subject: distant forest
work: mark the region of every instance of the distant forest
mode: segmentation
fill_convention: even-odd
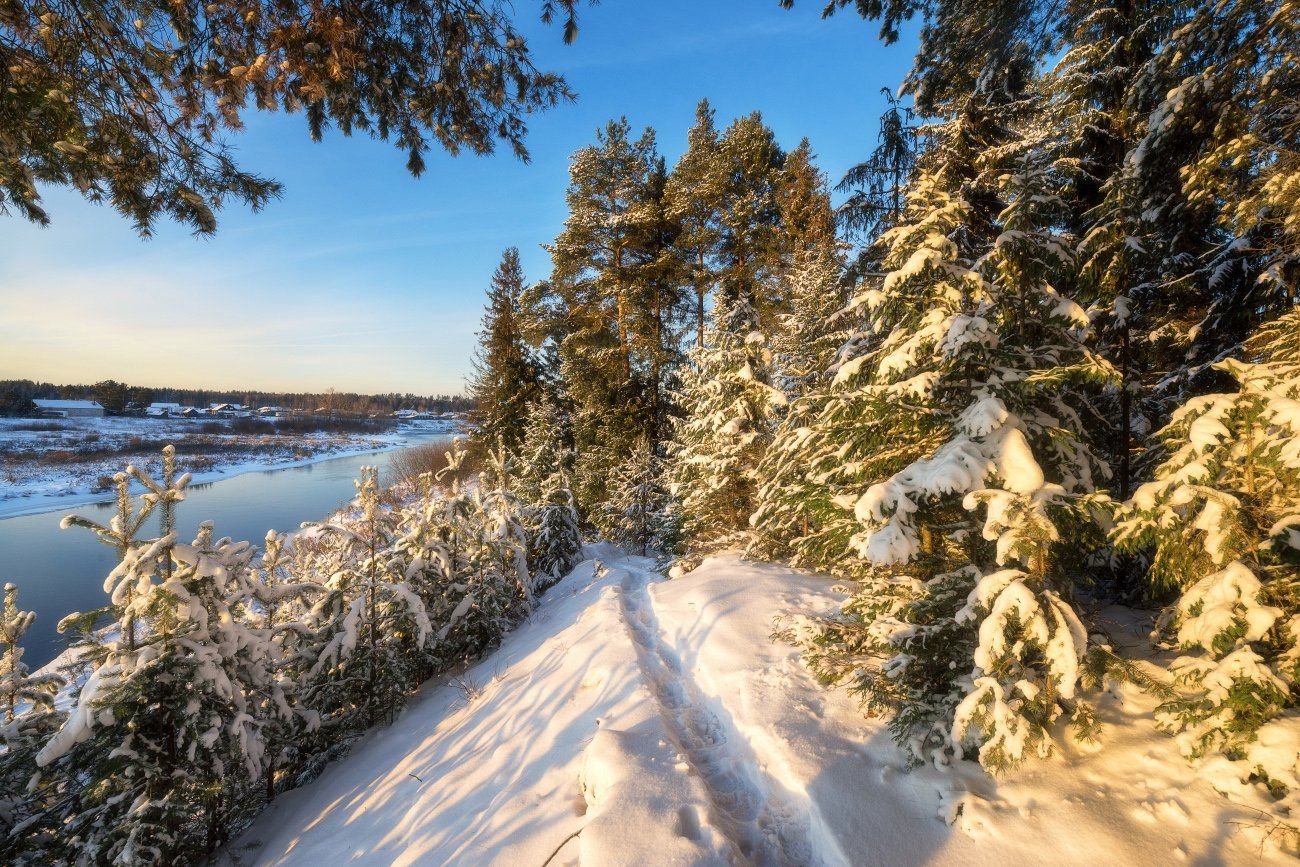
[[[189,406],[205,406],[216,403],[238,403],[250,407],[275,406],[306,411],[325,410],[344,413],[389,413],[402,409],[440,412],[463,411],[473,407],[473,401],[462,395],[420,395],[408,393],[392,393],[371,395],[329,390],[322,392],[281,392],[250,390],[184,389],[179,388],[134,386],[109,380],[93,384],[58,384],[25,380],[0,380],[0,415],[21,414],[31,409],[31,401],[37,399],[76,399],[97,400],[110,412],[121,411],[130,403],[145,405],[152,402],[174,402]]]

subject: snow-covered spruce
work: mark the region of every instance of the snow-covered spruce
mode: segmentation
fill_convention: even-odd
[[[823,568],[859,574],[865,581],[843,616],[806,638],[814,667],[829,681],[849,681],[872,707],[892,713],[895,735],[914,761],[971,757],[996,770],[1050,750],[1050,728],[1064,711],[1088,731],[1090,712],[1075,694],[1088,638],[1069,602],[1096,501],[1093,491],[1107,471],[1089,447],[1084,423],[1074,410],[1088,387],[1113,381],[1114,369],[1091,354],[1084,342],[1091,322],[1081,309],[1053,287],[1072,265],[1070,247],[1054,228],[1060,219],[1059,176],[1034,160],[1036,141],[1014,132],[1014,118],[1032,102],[1032,93],[1013,97],[990,81],[943,127],[934,131],[900,223],[883,235],[885,275],[861,288],[849,306],[862,323],[842,348],[824,407],[805,448],[812,475],[823,482],[853,523],[829,521],[796,544]],[[863,565],[845,567],[831,542],[847,543]]]
[[[789,406],[778,424],[771,443],[756,468],[759,483],[755,509],[749,520],[755,532],[751,550],[766,557],[802,562],[796,542],[827,521],[827,514],[835,509],[823,485],[808,472],[806,444],[817,433],[811,428],[827,399],[827,374],[845,337],[839,326],[844,294],[841,285],[841,264],[830,249],[815,249],[800,257],[787,280],[792,312],[781,317],[781,327],[772,341],[779,380]]]
[[[716,300],[702,347],[692,351],[694,366],[684,374],[681,401],[686,413],[677,431],[670,451],[672,490],[679,503],[684,541],[695,552],[714,550],[742,540],[755,504],[758,465],[772,438],[777,419],[787,403],[785,395],[774,383],[773,359],[766,336],[760,331],[757,314],[744,298]]]
[[[1246,790],[1254,783],[1266,787],[1274,797],[1295,796],[1300,787],[1295,760],[1294,692],[1300,672],[1300,437],[1300,309],[1265,328],[1250,345],[1253,363],[1231,360],[1216,365],[1238,383],[1237,391],[1194,398],[1184,405],[1161,433],[1166,455],[1154,480],[1140,487],[1121,512],[1114,539],[1122,549],[1152,552],[1149,576],[1155,593],[1180,593],[1160,620],[1161,634],[1183,653],[1171,665],[1180,692],[1161,706],[1158,720],[1175,733],[1186,756],[1200,758],[1217,753],[1223,784]]]
[[[675,516],[666,478],[666,464],[648,438],[643,438],[624,462],[619,466],[609,498],[593,515],[593,520],[602,537],[636,554],[647,556],[671,550],[677,536]]]
[[[528,541],[528,564],[542,590],[572,570],[581,557],[581,539],[576,500],[569,481],[575,458],[567,444],[571,439],[564,416],[553,400],[540,399],[530,410],[514,488],[524,510],[524,520]]]

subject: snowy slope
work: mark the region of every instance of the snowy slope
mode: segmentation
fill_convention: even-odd
[[[502,648],[452,683],[429,687],[390,728],[379,731],[312,785],[281,797],[222,858],[240,864],[544,864],[617,865],[652,864],[1140,864],[1184,860],[1189,863],[1290,863],[1263,838],[1252,809],[1233,805],[1196,776],[1149,722],[1149,699],[1125,688],[1101,701],[1104,751],[1074,748],[995,782],[977,768],[907,770],[879,720],[864,720],[851,697],[819,688],[790,648],[768,640],[775,614],[833,608],[837,598],[826,580],[728,556],[709,559],[690,575],[668,582],[648,569],[649,561],[594,548],[588,561],[548,593],[535,615],[507,638]]]

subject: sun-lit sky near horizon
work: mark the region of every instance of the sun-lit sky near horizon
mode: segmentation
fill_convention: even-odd
[[[506,246],[519,246],[528,280],[545,278],[550,262],[544,249],[563,224],[567,160],[608,118],[626,115],[635,128],[652,125],[670,165],[679,157],[699,98],[711,99],[722,127],[732,118],[758,108],[786,148],[807,136],[832,181],[871,148],[883,102],[879,89],[900,85],[916,43],[910,37],[889,48],[877,41],[875,26],[846,13],[821,21],[822,0],[804,0],[786,12],[773,0],[608,0],[583,10],[578,43],[564,47],[559,29],[537,23],[538,0],[516,0],[515,9],[541,67],[565,73],[579,100],[532,118],[528,143],[533,161],[525,165],[504,152],[487,159],[430,152],[425,176],[414,180],[404,169],[405,157],[386,143],[328,132],[322,144],[309,141],[302,115],[248,115],[246,131],[234,139],[242,166],[284,182],[286,195],[257,215],[236,204],[222,210],[217,237],[196,239],[183,227],[166,223],[147,241],[113,210],[55,188],[44,193],[54,225],[41,229],[12,216],[0,217],[0,377],[72,383],[111,379],[151,386],[435,393],[461,392],[470,367],[487,280]]]

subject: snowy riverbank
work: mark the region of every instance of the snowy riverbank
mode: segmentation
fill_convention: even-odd
[[[839,598],[826,579],[726,556],[709,559],[694,572],[671,582],[650,571],[650,562],[598,547],[590,550],[607,568],[588,561],[547,593],[537,611],[496,652],[455,678],[428,686],[391,727],[378,729],[314,783],[283,795],[218,860],[243,865],[392,864],[544,864],[634,865],[639,864],[1066,865],[1177,862],[1215,864],[1291,863],[1252,804],[1227,800],[1179,756],[1173,740],[1153,730],[1149,697],[1127,686],[1113,686],[1098,699],[1104,750],[1067,744],[1054,755],[995,780],[974,764],[908,770],[880,720],[865,720],[851,696],[819,687],[792,648],[769,640],[774,615],[832,610]],[[1131,612],[1119,612],[1112,633],[1117,643],[1143,644]]]
[[[251,472],[294,468],[341,457],[377,453],[407,446],[431,436],[455,433],[460,429],[455,421],[425,421],[408,423],[377,433],[314,432],[271,435],[203,432],[195,422],[180,419],[88,418],[45,422],[22,419],[0,419],[0,519],[58,510],[113,500],[113,493],[103,482],[131,462],[152,471],[159,462],[159,450],[164,443],[199,442],[201,451],[178,450],[181,469],[192,474],[192,484],[209,483]],[[41,458],[56,453],[61,457],[56,461]],[[113,452],[101,457],[95,452]]]

